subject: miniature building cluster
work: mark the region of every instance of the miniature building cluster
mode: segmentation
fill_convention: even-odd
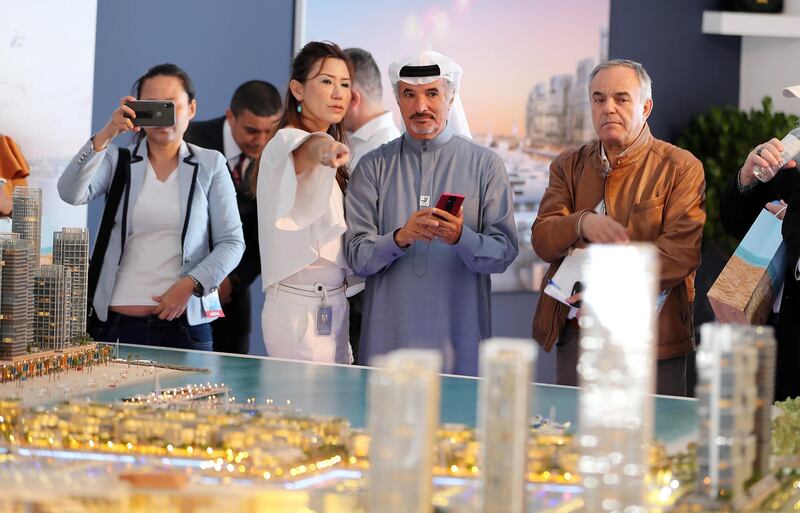
[[[40,265],[42,196],[40,189],[16,186],[12,198],[14,214],[11,233],[0,233],[0,260],[2,267],[0,274],[0,359],[13,360],[37,351],[60,351],[86,338],[87,287],[89,256],[89,236],[86,228],[65,228],[53,234],[53,264]]]
[[[591,246],[586,267],[578,370],[582,388],[576,391],[578,428],[574,438],[565,426],[530,414],[535,390],[531,385],[537,352],[531,340],[494,339],[482,342],[475,429],[453,424],[440,425],[442,356],[435,351],[404,349],[384,356],[378,369],[370,370],[367,385],[367,430],[353,429],[346,418],[310,415],[253,399],[238,404],[224,385],[189,385],[135,396],[118,403],[71,401],[45,408],[28,407],[17,400],[0,400],[0,452],[7,451],[17,470],[28,455],[50,464],[101,461],[105,472],[127,473],[130,465],[154,467],[157,477],[134,476],[129,479],[163,487],[181,481],[180,497],[208,495],[208,483],[217,483],[220,495],[236,488],[235,497],[258,496],[258,508],[252,504],[239,511],[429,513],[436,511],[486,513],[581,512],[626,513],[784,510],[798,497],[797,458],[771,462],[771,401],[774,386],[775,342],[770,328],[704,324],[698,359],[698,439],[683,452],[671,454],[653,439],[655,410],[655,322],[657,313],[658,255],[653,247],[635,244],[626,246]],[[84,232],[64,230],[54,244],[54,266],[41,266],[36,275],[36,311],[69,320],[76,297],[70,291],[84,257]],[[68,353],[76,362],[107,362],[111,346],[69,348],[70,327],[57,331],[34,331],[62,352],[38,353],[11,367],[3,362],[1,378],[18,379],[22,371],[39,377]],[[0,235],[3,265],[0,288],[4,295],[15,264],[22,270],[31,270],[30,242],[13,235]],[[198,371],[184,363],[162,363],[144,360],[138,364]],[[563,491],[557,501],[539,500],[552,487]],[[26,291],[20,287],[10,289],[23,299]],[[313,497],[312,489],[326,492],[323,499]],[[7,466],[0,459],[0,484]],[[45,297],[64,308],[53,309]],[[0,300],[5,324],[6,303]],[[185,483],[195,478],[196,489]],[[151,501],[150,510],[162,507]]]
[[[697,358],[699,377],[697,389],[699,428],[697,463],[698,470],[695,502],[725,500],[737,505],[747,503],[746,486],[754,478],[769,476],[771,448],[771,409],[774,385],[776,346],[771,328],[713,324],[702,325],[702,342]]]

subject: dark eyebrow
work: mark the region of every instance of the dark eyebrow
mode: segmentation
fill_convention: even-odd
[[[323,76],[323,75],[333,79],[336,79],[337,77],[331,74],[322,72],[318,74],[320,75],[318,76]],[[341,80],[351,81],[350,80],[352,79],[349,77],[342,77]]]

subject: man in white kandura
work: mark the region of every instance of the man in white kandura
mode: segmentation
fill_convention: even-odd
[[[360,361],[368,362],[372,357],[399,348],[432,348],[442,352],[445,372],[472,375],[477,374],[479,341],[491,335],[491,273],[503,272],[518,254],[512,191],[501,157],[471,140],[458,92],[461,69],[451,58],[426,50],[392,65],[389,74],[407,133],[362,157],[353,174],[344,203],[348,228],[344,248],[348,263],[356,274],[366,278]],[[433,207],[442,193],[464,195],[463,207],[452,213]]]

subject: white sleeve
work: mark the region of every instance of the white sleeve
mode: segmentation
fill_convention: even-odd
[[[294,231],[303,229],[322,217],[328,212],[332,188],[336,181],[336,168],[319,165],[300,175],[296,174],[294,163],[293,152],[313,136],[324,136],[334,140],[329,134],[319,132],[309,133],[298,129],[286,128],[279,131],[267,146],[260,164],[257,191],[258,202],[272,202],[274,206],[275,227],[282,230]]]

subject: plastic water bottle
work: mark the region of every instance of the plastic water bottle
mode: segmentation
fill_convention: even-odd
[[[762,182],[766,182],[772,179],[778,171],[788,162],[797,158],[800,153],[800,125],[786,135],[781,141],[785,149],[781,154],[781,161],[776,165],[765,168],[760,166],[753,166],[753,175]]]

